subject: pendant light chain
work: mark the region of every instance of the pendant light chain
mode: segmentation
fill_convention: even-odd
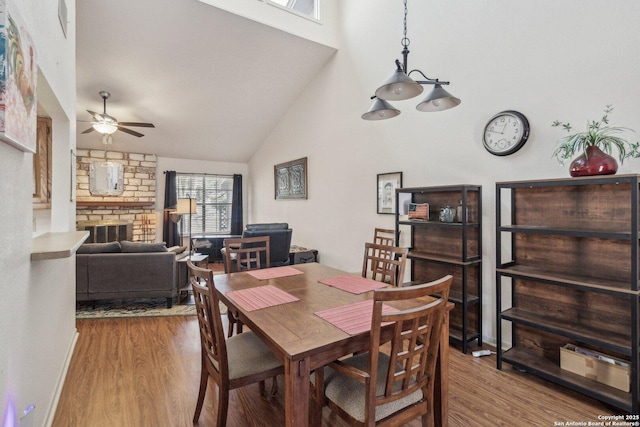
[[[402,45],[405,49],[409,47],[410,41],[407,36],[407,14],[408,16],[407,0],[404,0],[404,18],[403,23],[404,25],[403,38],[401,42]]]

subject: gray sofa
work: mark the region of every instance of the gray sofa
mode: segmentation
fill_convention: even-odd
[[[78,250],[76,256],[76,301],[92,301],[110,299],[166,298],[168,308],[172,308],[173,298],[177,295],[176,276],[176,253],[167,250],[164,243],[159,244],[122,241],[123,242],[97,243],[83,244]]]

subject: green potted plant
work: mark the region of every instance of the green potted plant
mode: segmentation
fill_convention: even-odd
[[[587,131],[571,134],[560,140],[559,144],[553,154],[562,165],[577,154],[581,154],[572,161],[570,167],[570,173],[572,177],[581,176],[615,174],[617,171],[618,165],[615,158],[611,156],[614,146],[617,150],[621,165],[626,158],[640,158],[640,142],[630,143],[620,135],[628,131],[633,132],[633,130],[623,127],[609,126],[609,115],[614,108],[608,104],[604,110],[604,114],[600,120],[587,122]],[[569,133],[572,129],[570,124],[557,121],[552,122],[552,127],[561,127]]]

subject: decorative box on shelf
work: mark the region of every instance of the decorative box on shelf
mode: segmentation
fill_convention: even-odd
[[[627,392],[630,392],[630,367],[628,362],[617,359],[605,354],[591,350],[582,349],[571,344],[568,344],[560,348],[560,364],[561,368],[568,371]]]

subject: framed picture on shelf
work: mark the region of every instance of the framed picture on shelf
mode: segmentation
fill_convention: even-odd
[[[391,173],[377,174],[377,214],[395,214],[396,201],[395,200],[395,190],[398,188],[402,188],[402,172],[395,172]]]
[[[280,164],[274,166],[275,195],[275,199],[308,199],[307,188],[307,157],[303,158]]]

